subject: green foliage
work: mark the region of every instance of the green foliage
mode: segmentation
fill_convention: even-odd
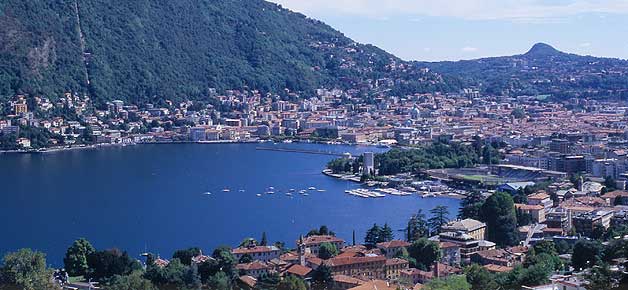
[[[423,214],[422,210],[418,210],[418,212],[411,217],[408,223],[406,230],[406,238],[408,242],[413,242],[422,238],[425,238],[429,236],[429,229],[425,214]]]
[[[465,269],[465,274],[467,281],[471,286],[471,290],[476,290],[497,289],[498,286],[494,279],[493,275],[485,268],[477,264],[473,264]]]
[[[241,256],[238,262],[243,264],[250,263],[254,261],[252,257],[252,256],[247,253],[245,253],[245,254]]]
[[[392,228],[386,223],[382,228],[375,223],[367,232],[365,238],[365,245],[369,248],[374,248],[377,243],[386,242],[393,240],[394,236]]]
[[[327,242],[325,242],[319,245],[319,258],[324,259],[329,259],[337,255],[338,255],[338,250],[335,245]]]
[[[259,276],[255,289],[262,290],[271,290],[277,289],[277,287],[281,279],[278,273],[274,273],[266,274],[268,273],[264,273]]]
[[[606,290],[615,288],[613,281],[613,276],[607,264],[604,264],[599,267],[594,267],[586,276],[586,278],[589,283],[586,287],[587,290]]]
[[[459,219],[473,219],[480,220],[480,210],[484,202],[484,198],[483,198],[481,193],[477,191],[471,191],[462,201],[458,216]]]
[[[501,246],[506,246],[515,245],[519,239],[516,231],[517,223],[516,214],[512,197],[508,193],[498,192],[489,197],[484,203],[481,208],[480,213],[481,220],[487,224],[487,228],[488,240],[492,241]]]
[[[188,287],[193,288],[199,288],[201,282],[197,267],[194,263],[190,266],[185,265],[177,258],[173,258],[167,266],[163,268],[155,265],[149,266],[145,274],[145,278],[149,280],[154,284],[160,287],[175,287],[176,289],[180,289]]]
[[[572,266],[577,270],[581,269],[585,269],[601,263],[603,251],[603,245],[598,241],[581,239],[574,244],[573,252],[578,254],[572,255]]]
[[[339,32],[320,22],[262,0],[192,0],[166,1],[162,3],[94,0],[81,1],[78,10],[80,17],[80,28],[77,22],[74,1],[56,1],[48,4],[35,1],[7,0],[0,12],[0,38],[7,40],[0,51],[0,96],[9,96],[19,92],[57,96],[66,91],[87,92],[98,102],[119,98],[138,103],[187,96],[195,97],[208,96],[207,88],[229,89],[252,88],[267,91],[282,92],[285,87],[293,91],[310,92],[319,87],[354,87],[371,79],[388,78],[399,80],[391,88],[394,95],[440,91],[457,91],[462,85],[454,78],[444,78],[438,74],[421,72],[420,67],[409,64],[405,70],[391,70],[388,65],[393,61],[403,62],[374,46],[357,44]],[[79,27],[83,33],[88,61],[86,65],[79,35]],[[86,72],[91,82],[87,85]]]
[[[391,175],[401,173],[418,173],[422,170],[428,169],[449,168],[459,168],[472,166],[480,162],[480,157],[472,146],[456,143],[442,143],[438,142],[431,145],[408,150],[394,149],[382,154],[375,155],[375,162],[378,166],[380,175]]]
[[[410,266],[421,269],[426,270],[436,261],[440,260],[441,256],[441,252],[439,247],[437,243],[433,241],[430,241],[424,238],[421,238],[410,245],[407,250],[409,257],[413,259],[414,261],[413,265]]]
[[[213,275],[208,278],[207,283],[208,288],[214,290],[231,289],[232,282],[228,276],[225,272],[219,271]]]
[[[260,245],[263,246],[267,246],[268,242],[266,234],[266,232],[263,232],[262,235]]]
[[[448,219],[449,212],[447,207],[441,205],[434,208],[430,210],[431,216],[428,221],[428,224],[433,234],[438,234],[441,232],[441,228],[449,222],[449,217]]]
[[[523,210],[517,209],[516,212],[517,226],[519,227],[529,225],[533,222],[533,218],[531,214],[529,213],[524,212]]]
[[[339,137],[337,128],[318,128],[313,132],[312,137],[326,139],[335,139]]]
[[[190,265],[192,262],[192,258],[197,256],[201,254],[201,250],[197,247],[193,247],[193,248],[184,249],[175,251],[172,258],[175,259],[179,259],[180,262],[185,265]]]
[[[124,276],[115,275],[107,284],[106,289],[115,290],[157,290],[150,280],[146,279],[142,276],[141,272],[137,271],[130,275]]]
[[[3,264],[0,268],[0,285],[8,285],[17,287],[24,290],[58,289],[52,282],[52,271],[46,267],[46,263],[45,254],[39,252],[35,252],[29,249],[22,249],[16,252],[9,253],[4,256]]]
[[[468,290],[472,289],[471,286],[463,275],[458,275],[456,276],[451,276],[443,279],[439,278],[438,279],[434,279],[425,284],[421,289],[430,290]]]
[[[301,279],[297,277],[291,275],[286,277],[277,285],[277,290],[307,290],[307,287],[305,282]]]
[[[94,247],[92,246],[90,242],[82,238],[75,241],[72,246],[67,249],[64,259],[64,263],[65,269],[70,276],[82,276],[87,275],[88,269],[87,257],[95,251]]]
[[[331,232],[326,225],[322,225],[319,229],[313,229],[308,232],[306,236],[321,235],[328,235],[335,236],[335,234],[332,230]]]
[[[329,288],[332,284],[333,282],[333,278],[331,270],[328,266],[324,265],[321,265],[314,270],[312,274],[312,289],[318,290],[319,289],[325,289]]]
[[[100,281],[104,279],[113,277],[115,275],[128,275],[134,271],[142,268],[140,262],[129,257],[128,254],[117,249],[113,249],[109,250],[92,252],[87,258],[89,269],[86,277],[92,278],[97,281]]]

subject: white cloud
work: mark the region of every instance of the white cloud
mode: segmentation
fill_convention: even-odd
[[[578,45],[583,48],[587,48],[591,46],[592,44],[589,42],[585,42]]]
[[[628,14],[628,1],[624,0],[438,0],[306,0],[270,0],[283,5],[287,8],[308,14],[323,15],[321,14],[355,15],[380,18],[385,17],[391,17],[400,15],[423,16],[442,16],[478,20],[507,19],[530,22],[540,19],[554,19],[588,13]]]
[[[466,53],[473,52],[477,52],[479,49],[475,47],[466,46],[461,49],[462,52],[468,52]]]

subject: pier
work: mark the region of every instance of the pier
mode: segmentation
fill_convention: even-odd
[[[345,154],[336,152],[326,151],[309,150],[299,149],[277,148],[271,147],[256,147],[256,150],[273,151],[281,152],[300,153],[308,154],[325,155],[341,157]]]

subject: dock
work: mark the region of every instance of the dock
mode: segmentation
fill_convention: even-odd
[[[271,151],[284,152],[297,153],[312,154],[321,155],[325,155],[341,157],[345,154],[341,153],[340,153],[328,151],[320,151],[314,150],[296,149],[280,148],[268,147],[256,147],[256,150]]]

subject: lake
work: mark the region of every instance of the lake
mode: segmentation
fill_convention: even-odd
[[[354,229],[358,242],[362,242],[366,230],[374,224],[389,223],[394,230],[401,230],[411,215],[419,209],[426,211],[438,205],[448,206],[452,217],[458,212],[459,200],[445,198],[396,197],[390,196],[379,199],[364,199],[346,194],[345,190],[360,187],[355,183],[338,180],[321,174],[321,169],[335,156],[258,150],[258,146],[359,154],[366,151],[381,151],[381,148],[314,144],[161,144],[79,150],[40,154],[0,154],[0,254],[26,247],[48,253],[48,263],[61,267],[65,251],[76,238],[85,237],[98,249],[117,247],[137,257],[142,252],[149,251],[167,258],[177,249],[197,246],[209,253],[216,247],[222,245],[234,246],[248,236],[258,238],[266,231],[269,242],[282,241],[292,248],[300,235],[324,224],[349,243]],[[291,198],[284,193],[290,189],[302,190],[313,186],[326,192],[308,191],[309,197],[295,193]],[[258,196],[272,186],[277,193]],[[403,231],[396,231],[397,238],[403,238]]]

